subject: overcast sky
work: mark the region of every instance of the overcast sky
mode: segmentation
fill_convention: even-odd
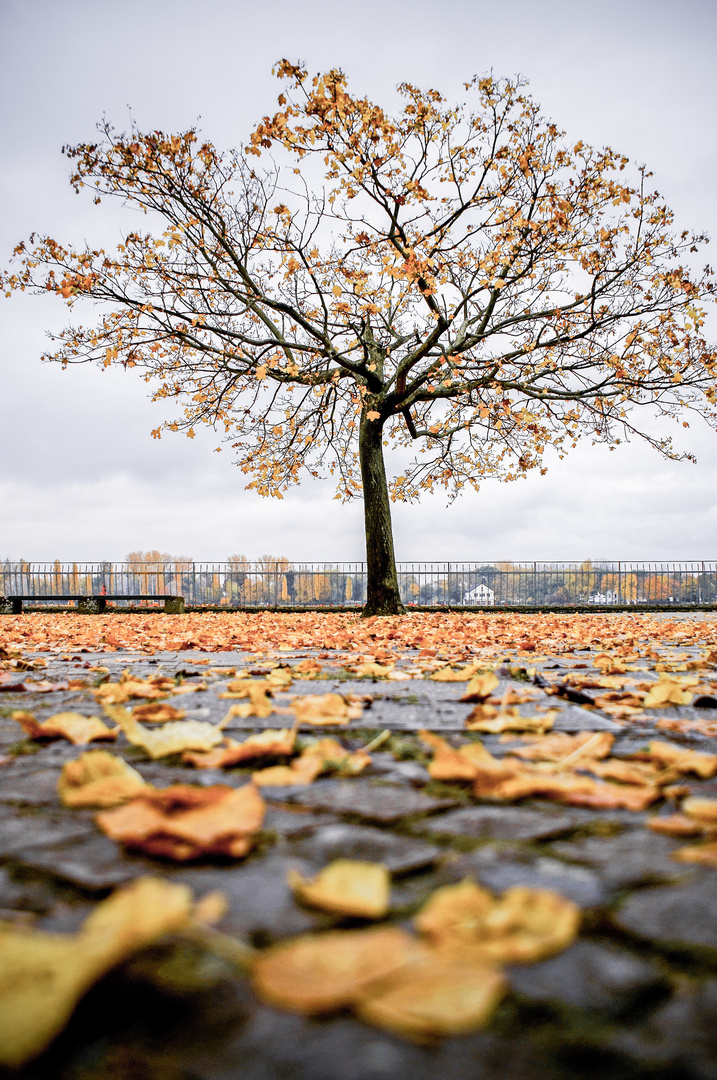
[[[573,138],[611,147],[652,168],[655,185],[676,212],[678,225],[717,234],[716,50],[717,6],[713,0],[548,0],[405,2],[368,0],[352,5],[320,0],[249,2],[245,0],[0,0],[0,98],[2,105],[0,196],[0,264],[6,265],[13,246],[35,229],[65,240],[111,243],[119,237],[122,216],[71,192],[62,145],[90,140],[103,114],[123,128],[130,110],[141,127],[180,131],[195,123],[220,147],[238,144],[273,106],[279,89],[270,68],[281,56],[305,61],[311,71],[341,66],[355,90],[390,104],[395,86],[404,79],[460,98],[463,83],[476,73],[524,74],[534,99]],[[149,432],[166,417],[135,373],[80,367],[65,372],[40,362],[47,329],[63,326],[67,308],[53,297],[18,297],[0,301],[0,558],[84,560],[120,559],[133,549],[157,548],[203,560],[220,560],[231,554],[283,554],[296,560],[351,560],[363,558],[362,506],[334,501],[329,482],[306,483],[278,502],[244,491],[242,475],[211,432],[152,440]],[[698,453],[698,464],[666,463],[644,446],[581,448],[547,472],[510,485],[491,481],[447,508],[441,495],[394,509],[398,560],[585,559],[717,559],[717,435],[693,424],[684,445]]]

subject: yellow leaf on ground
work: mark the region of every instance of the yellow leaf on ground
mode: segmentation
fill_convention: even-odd
[[[107,727],[99,717],[80,714],[76,712],[64,712],[55,714],[41,722],[37,721],[32,713],[21,711],[12,712],[12,718],[18,722],[29,737],[35,739],[46,739],[65,738],[75,745],[82,745],[97,740],[116,740],[118,732]]]
[[[428,676],[429,680],[443,682],[464,682],[470,678],[472,683],[476,679],[495,679],[493,686],[498,685],[498,679],[491,673],[481,676],[474,676],[475,666],[472,665],[467,668],[459,669],[454,668],[449,665],[438,669]]]
[[[533,963],[559,953],[575,940],[580,926],[580,910],[573,902],[555,892],[518,886],[508,889],[499,899],[468,878],[459,884],[440,888],[433,893],[415,919],[416,926],[444,956],[453,960],[470,959],[485,963]]]
[[[376,919],[385,916],[388,910],[390,895],[390,875],[385,866],[376,863],[345,859],[338,859],[329,864],[312,880],[307,880],[295,870],[289,870],[287,880],[295,895],[304,903],[328,911],[351,916]]]
[[[534,716],[523,716],[514,708],[505,709],[492,718],[485,718],[482,712],[477,712],[485,707],[478,705],[465,720],[465,726],[467,730],[481,731],[485,733],[498,734],[507,731],[542,733],[551,729],[560,710],[548,710],[544,713]]]
[[[244,856],[250,851],[265,816],[265,803],[252,783],[236,789],[221,784],[206,788],[178,785],[160,790],[150,789],[123,806],[97,814],[96,822],[106,835],[130,848],[140,850],[148,854],[184,861],[206,855]]]
[[[507,980],[501,972],[490,966],[458,961],[451,962],[438,955],[433,954],[396,972],[388,981],[373,991],[369,988],[356,1007],[356,1012],[363,1020],[399,1035],[419,1041],[448,1036],[466,1034],[484,1027],[489,1021],[507,989]]]
[[[355,704],[349,705],[341,694],[335,693],[327,693],[318,695],[298,695],[294,697],[289,708],[294,714],[298,723],[319,726],[333,726],[346,725],[353,719],[360,719],[363,712],[361,705]]]
[[[0,1064],[17,1067],[39,1054],[62,1029],[85,991],[107,971],[134,953],[166,934],[179,931],[189,924],[192,916],[191,892],[187,887],[153,878],[141,878],[99,903],[77,934],[54,934],[33,930],[19,930],[0,923]]]
[[[694,696],[693,692],[685,687],[696,685],[700,681],[697,676],[675,679],[661,674],[658,682],[653,685],[644,698],[642,704],[644,708],[664,707],[670,705],[685,705],[690,704]]]
[[[103,750],[91,750],[82,754],[79,758],[64,765],[58,784],[58,792],[64,805],[75,808],[84,807],[108,808],[120,805],[133,797],[147,785],[141,775],[121,758]]]
[[[499,685],[499,678],[492,672],[487,672],[473,675],[467,685],[466,691],[460,700],[466,702],[480,702],[485,700]]]
[[[253,985],[258,996],[270,1004],[308,1015],[316,1015],[344,1008],[360,1000],[371,985],[387,978],[403,967],[426,955],[426,947],[398,927],[378,927],[365,930],[345,930],[303,936],[273,946],[263,951],[253,965]]]
[[[189,750],[207,751],[220,743],[224,738],[222,728],[228,720],[228,716],[218,725],[192,720],[185,720],[166,723],[160,729],[150,730],[140,725],[124,706],[105,706],[105,712],[119,725],[128,741],[133,745],[139,746],[147,752],[151,758],[156,759]]]

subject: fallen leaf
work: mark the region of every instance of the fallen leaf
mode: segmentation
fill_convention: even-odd
[[[549,761],[566,764],[569,760],[572,765],[585,753],[589,752],[590,758],[599,759],[606,757],[609,753],[614,741],[614,735],[607,732],[582,732],[575,735],[555,733],[526,746],[515,749],[511,753],[524,759]]]
[[[189,750],[207,751],[223,741],[223,726],[228,720],[228,716],[217,725],[195,720],[186,720],[165,723],[160,729],[150,730],[140,725],[124,707],[110,705],[105,707],[105,711],[119,726],[130,744],[143,748],[151,758],[156,759]]]
[[[593,773],[603,779],[613,780],[624,784],[647,785],[659,785],[669,782],[668,778],[661,775],[654,765],[622,759],[610,758],[602,761],[580,760],[577,767]]]
[[[324,868],[310,881],[294,870],[289,870],[287,878],[290,887],[299,900],[308,905],[342,915],[373,919],[383,918],[388,911],[390,895],[390,876],[385,866],[377,863],[345,859],[337,859]]]
[[[580,926],[580,910],[574,903],[559,894],[549,890],[516,886],[509,889],[499,899],[468,878],[457,885],[444,886],[433,892],[414,920],[420,933],[429,939],[434,947],[453,960],[469,959],[486,963],[533,963],[559,953],[575,940]]]
[[[669,836],[686,837],[692,837],[704,834],[706,827],[682,812],[670,815],[653,817],[646,822],[647,827],[652,831]],[[717,821],[714,826],[717,828]]]
[[[303,660],[298,664],[293,667],[292,672],[298,672],[304,679],[311,678],[322,672],[324,665],[313,659],[308,658]]]
[[[670,705],[689,705],[694,696],[693,692],[686,687],[698,684],[699,678],[695,676],[681,679],[672,679],[667,676],[660,675],[658,682],[652,685],[643,700],[642,704],[644,708],[664,707]]]
[[[265,718],[271,715],[275,708],[270,698],[273,689],[268,682],[264,680],[249,681],[245,680],[236,680],[228,684],[231,689],[218,695],[221,698],[241,699],[250,698],[246,706],[234,706],[232,714],[245,718],[251,716],[256,716],[260,718]]]
[[[312,783],[323,772],[334,771],[344,775],[356,775],[372,762],[370,755],[363,750],[351,752],[342,747],[335,739],[320,739],[303,750],[300,756],[288,766],[277,766],[257,771],[252,774],[252,781],[259,786],[287,786],[297,784],[304,785]]]
[[[123,704],[133,698],[143,698],[154,699],[166,697],[170,690],[170,685],[174,690],[174,680],[161,677],[155,680],[143,680],[125,676],[119,683],[106,682],[91,691],[98,703],[104,705],[112,705]]]
[[[675,775],[685,775],[689,773],[693,773],[704,779],[712,777],[717,771],[717,755],[690,750],[675,744],[660,740],[654,740],[649,743],[647,751],[639,752],[632,755],[633,759],[653,762]]]
[[[92,750],[84,753],[79,758],[64,765],[58,784],[58,792],[64,805],[75,808],[84,807],[108,808],[120,805],[133,797],[147,785],[141,775],[122,759],[103,750]]]
[[[369,989],[356,1006],[357,1015],[365,1021],[401,1036],[420,1041],[469,1033],[483,1027],[488,1023],[509,986],[505,976],[494,967],[463,961],[447,961],[444,957],[432,954],[395,972],[384,985]]]
[[[250,851],[264,818],[265,803],[253,784],[247,784],[237,790],[221,784],[203,788],[181,785],[142,793],[123,806],[99,813],[95,820],[105,834],[129,848],[143,851],[147,854],[183,861],[207,855],[242,857]]]
[[[398,927],[377,927],[364,930],[341,930],[303,936],[277,944],[263,951],[253,965],[253,986],[258,996],[270,1004],[308,1015],[316,1015],[332,1012],[351,1005],[365,997],[369,987],[386,979],[405,966],[426,955],[426,947]]]
[[[0,923],[0,1063],[16,1068],[39,1054],[63,1028],[81,997],[97,979],[126,958],[166,934],[179,931],[190,924],[192,917],[191,891],[186,886],[146,877],[138,879],[99,903],[77,934],[54,934],[31,929],[18,929]]]
[[[366,662],[356,666],[355,673],[363,677],[369,677],[374,679],[381,678],[385,678],[389,676],[393,670],[393,664],[389,665],[384,665],[374,662]]]
[[[507,731],[543,733],[552,727],[560,710],[546,710],[543,714],[532,716],[521,716],[517,709],[513,708],[504,709],[493,718],[485,718],[480,710],[485,707],[479,705],[474,708],[465,721],[466,730],[479,731],[485,733],[498,734]]]
[[[711,827],[717,827],[717,799],[712,799],[694,796],[684,800],[682,804],[682,811],[692,819],[704,825]]]
[[[302,755],[288,766],[274,766],[252,772],[251,781],[258,786],[282,786],[305,785],[311,784],[323,772],[323,764],[319,758],[309,758]]]
[[[594,667],[602,671],[607,675],[624,673],[626,670],[625,664],[606,653],[600,653],[594,657],[592,662]]]
[[[501,771],[501,762],[492,756],[479,741],[466,744],[457,749],[450,746],[445,739],[431,732],[423,730],[418,732],[421,740],[434,749],[434,756],[428,767],[429,773],[433,779],[444,781],[473,781],[480,773],[481,767]],[[512,775],[511,769],[507,775]]]
[[[499,678],[492,672],[487,672],[480,674],[476,674],[471,677],[464,694],[460,699],[462,702],[480,702],[489,697],[493,690],[499,686]]]
[[[249,736],[242,742],[227,738],[225,747],[204,753],[185,752],[182,761],[198,768],[214,768],[235,766],[244,762],[266,757],[278,757],[291,756],[295,750],[296,729],[270,729]]]
[[[177,721],[183,719],[185,715],[184,710],[177,708],[166,702],[156,702],[148,704],[135,706],[131,711],[132,717],[139,722],[166,723],[170,721]]]
[[[55,714],[41,722],[37,721],[32,713],[21,711],[12,712],[12,718],[18,722],[29,737],[35,739],[46,739],[65,738],[75,745],[83,745],[94,740],[115,740],[118,732],[107,727],[98,716],[87,716],[74,712],[64,712]]]
[[[707,843],[699,845],[691,845],[680,848],[673,852],[671,857],[675,860],[717,867],[717,841],[712,841]]]
[[[363,711],[360,705],[353,704],[349,705],[341,694],[335,693],[329,693],[318,695],[298,695],[294,697],[289,708],[294,714],[299,724],[309,724],[315,726],[336,726],[348,724],[352,719],[360,719]]]
[[[569,805],[582,806],[603,809],[621,808],[642,811],[662,796],[661,790],[656,786],[612,783],[574,774],[547,773],[527,766],[503,777],[497,772],[484,771],[473,782],[473,794],[478,797],[484,797],[502,801],[514,801],[525,798],[538,796]],[[503,758],[504,773],[508,773],[511,764]]]

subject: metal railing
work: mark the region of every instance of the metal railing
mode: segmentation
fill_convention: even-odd
[[[50,605],[54,595],[182,595],[189,606],[218,606],[230,608],[361,607],[366,595],[366,563],[291,563],[284,559],[253,562],[236,560],[222,563],[171,562],[159,563],[35,563],[6,561],[0,564],[0,596],[42,596]],[[417,606],[505,607],[578,606],[699,606],[717,604],[717,562],[525,562],[419,562],[398,564],[399,585],[404,603]],[[113,601],[118,608],[134,602]]]

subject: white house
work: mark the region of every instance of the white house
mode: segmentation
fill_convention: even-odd
[[[485,583],[482,583],[470,591],[464,594],[462,602],[464,605],[487,606],[494,606],[494,591],[488,587]]]

